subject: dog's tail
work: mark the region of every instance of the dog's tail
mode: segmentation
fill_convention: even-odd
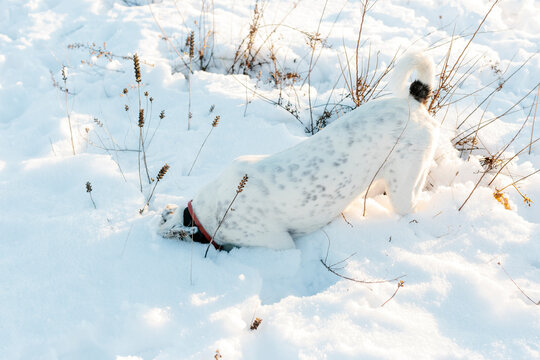
[[[407,54],[400,59],[394,68],[392,77],[389,83],[389,86],[396,97],[405,97],[410,94],[413,98],[422,103],[425,103],[430,95],[434,84],[434,65],[432,59],[428,56],[420,52],[415,52]],[[405,90],[411,73],[416,69],[416,80],[411,83],[408,92]]]

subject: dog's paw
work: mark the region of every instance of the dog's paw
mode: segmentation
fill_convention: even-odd
[[[179,207],[173,204],[166,205],[161,214],[161,218],[159,227],[158,232],[159,235],[165,238],[175,238],[183,240],[186,240],[190,238],[199,231],[197,227],[188,227],[183,225],[182,216],[181,218],[182,212],[177,211]]]
[[[161,217],[160,226],[165,224],[169,220],[170,220],[178,208],[178,206],[174,204],[167,204],[161,214]]]
[[[183,240],[186,240],[190,238],[199,231],[197,227],[187,227],[180,224],[176,224],[171,227],[164,228],[160,228],[160,235],[165,238],[175,238]]]

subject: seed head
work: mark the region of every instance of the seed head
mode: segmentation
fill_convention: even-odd
[[[152,97],[150,97],[149,100],[151,102],[153,102],[154,98]]]
[[[141,129],[144,125],[144,109],[140,109],[139,112],[139,118],[138,125]]]
[[[237,193],[238,193],[242,192],[248,180],[248,176],[246,173],[240,182],[237,189]]]
[[[214,127],[218,127],[216,126],[218,125],[220,118],[219,114],[218,117],[217,115],[212,123],[213,128]]]
[[[129,111],[129,107],[126,103],[125,107],[125,111]]]
[[[61,74],[62,72],[62,77],[63,81],[66,81],[67,79],[67,67],[63,65],[62,67]]]
[[[157,176],[157,181],[163,180],[162,179],[165,175],[170,167],[168,164],[165,164],[160,170]]]
[[[261,323],[262,321],[262,319],[257,317],[258,318],[255,318],[251,326],[250,325],[250,330],[257,330],[257,329]]]
[[[123,89],[123,94],[128,94],[128,89],[126,88]]]
[[[189,57],[192,59],[194,56],[194,32],[193,30],[190,34],[189,39]]]
[[[86,185],[86,192],[88,192],[88,193],[92,192],[92,187],[90,182],[87,182]]]
[[[162,119],[165,117],[165,112],[163,109],[160,113],[159,118]]]
[[[136,82],[139,83],[141,82],[141,76],[139,58],[136,52],[133,56],[134,67],[135,75]]]
[[[149,95],[148,91],[145,91],[144,94],[145,97],[148,97]]]

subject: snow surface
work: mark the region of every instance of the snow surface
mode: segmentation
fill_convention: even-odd
[[[264,11],[256,45],[270,36],[259,57],[269,62],[248,75],[226,75],[239,43],[248,34],[254,2],[214,0],[215,58],[207,72],[195,70],[191,80],[193,127],[187,132],[188,87],[186,67],[159,30],[145,1],[97,0],[4,0],[0,9],[0,353],[1,359],[213,359],[218,349],[223,359],[540,359],[540,308],[526,298],[504,272],[534,301],[540,301],[540,210],[537,204],[527,206],[512,187],[505,189],[512,210],[507,210],[493,198],[494,191],[540,168],[539,143],[515,159],[489,188],[485,180],[461,211],[457,210],[470,193],[482,170],[479,152],[466,161],[449,145],[458,124],[505,78],[539,50],[540,30],[538,1],[505,0],[495,7],[467,52],[469,64],[478,59],[473,75],[459,88],[458,95],[480,90],[437,116],[445,130],[427,189],[416,212],[402,218],[394,214],[384,194],[369,197],[366,217],[362,216],[362,198],[352,203],[344,213],[351,226],[340,217],[320,231],[297,240],[297,249],[282,252],[248,247],[203,256],[207,246],[160,238],[156,233],[161,211],[167,203],[185,204],[200,187],[217,176],[230,160],[242,154],[269,154],[303,141],[309,116],[307,72],[311,55],[306,34],[320,33],[326,40],[324,48],[317,44],[310,82],[314,116],[321,115],[325,104],[340,101],[346,92],[339,65],[354,53],[361,5],[356,1],[329,1],[323,13],[325,1],[260,1]],[[361,54],[380,52],[379,68],[385,66],[399,48],[427,48],[439,66],[446,53],[452,33],[459,35],[452,46],[462,49],[492,3],[487,1],[379,0],[365,19]],[[155,136],[147,144],[148,167],[153,177],[166,162],[171,166],[143,216],[138,213],[152,187],[139,191],[137,152],[100,149],[138,149],[137,100],[132,61],[119,57],[108,59],[83,48],[67,49],[70,43],[94,44],[119,56],[140,55],[143,87],[154,99],[146,129]],[[174,45],[182,52],[188,31],[211,28],[212,14],[201,17],[201,4],[209,8],[211,0],[163,1],[153,1],[152,10]],[[486,104],[467,121],[470,126],[503,113],[539,83],[540,57],[534,56],[498,92],[485,112]],[[511,112],[480,132],[481,145],[494,154],[513,138],[530,111],[535,90]],[[265,99],[277,101],[280,92],[270,84],[269,44],[284,71],[296,71],[302,78],[292,87],[283,87],[283,97],[296,106],[300,121]],[[344,276],[366,280],[391,279],[404,275],[405,284],[383,308],[397,288],[397,281],[375,284],[355,283],[332,274],[320,263],[323,258]],[[518,183],[519,191],[540,203],[539,174]],[[63,64],[67,70],[68,107],[73,127],[76,157],[72,153],[64,93],[60,90]],[[505,154],[506,160],[530,142],[531,120]],[[186,176],[216,114],[222,117],[204,147],[191,175]],[[263,320],[257,331],[248,330],[255,316]],[[96,209],[84,187],[91,181]],[[159,111],[165,110],[166,117],[159,123]]]

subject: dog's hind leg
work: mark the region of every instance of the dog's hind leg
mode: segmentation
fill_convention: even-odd
[[[428,171],[426,163],[419,155],[417,159],[411,159],[409,166],[397,165],[395,162],[392,167],[393,173],[387,169],[385,178],[389,195],[395,212],[401,215],[405,215],[411,212],[417,203],[418,196],[422,190],[425,184]],[[409,153],[409,157],[412,157]]]

